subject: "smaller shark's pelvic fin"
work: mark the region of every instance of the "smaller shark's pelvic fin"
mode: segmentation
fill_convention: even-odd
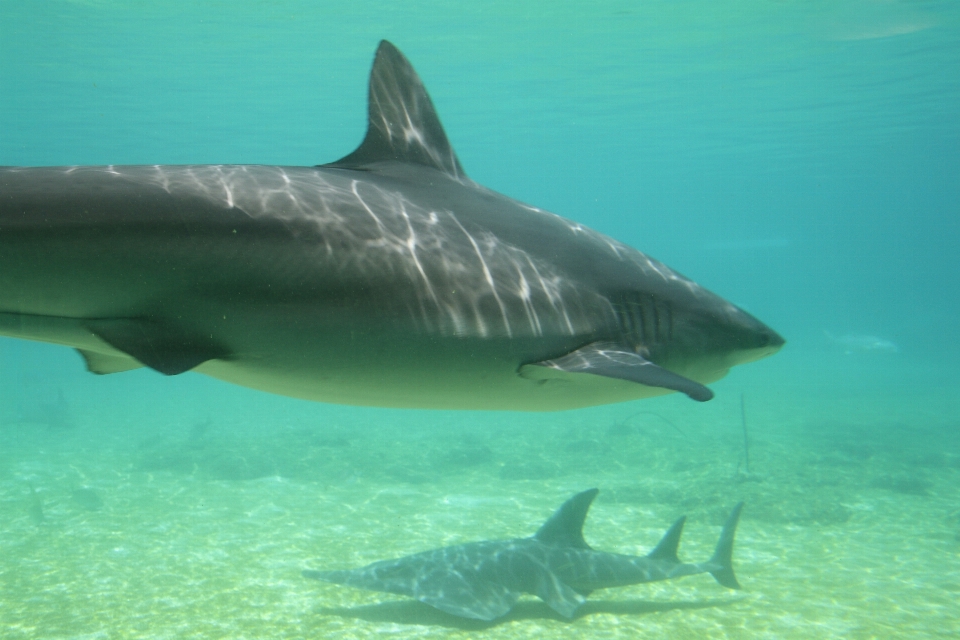
[[[573,547],[584,549],[592,549],[583,538],[582,530],[587,513],[598,492],[597,487],[577,494],[569,499],[544,523],[533,537],[544,544]]]
[[[742,589],[735,575],[732,564],[732,553],[736,529],[745,503],[741,502],[736,505],[725,523],[715,551],[709,563],[719,565],[720,568],[710,571],[711,575],[723,586],[733,589]]]
[[[404,55],[390,42],[382,40],[378,48],[370,78],[368,130],[362,143],[354,152],[335,162],[321,166],[355,169],[362,169],[375,162],[394,161],[431,167],[460,180],[466,176],[441,124],[431,100],[419,76]]]
[[[678,549],[681,536],[685,522],[687,516],[682,516],[669,528],[655,548],[649,553],[647,557],[654,560],[660,560],[667,561],[679,564],[678,553]]]
[[[166,375],[176,375],[190,370],[209,360],[227,357],[227,350],[210,339],[185,332],[165,324],[142,318],[87,319],[84,324],[87,329],[114,348],[127,354],[140,363]],[[96,359],[92,361],[83,353],[89,367],[101,364]],[[106,369],[104,373],[112,372]]]
[[[652,387],[658,387],[682,392],[692,399],[703,402],[712,399],[714,395],[712,391],[704,385],[663,368],[653,363],[631,350],[612,342],[597,342],[585,346],[559,358],[533,363],[537,365],[571,373],[584,373],[626,380]]]

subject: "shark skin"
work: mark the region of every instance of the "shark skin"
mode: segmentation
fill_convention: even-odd
[[[707,562],[683,563],[676,557],[685,517],[681,517],[667,531],[656,547],[647,556],[632,556],[593,550],[583,539],[582,529],[589,507],[599,490],[591,489],[574,496],[562,505],[532,537],[499,541],[486,541],[446,547],[391,560],[377,562],[355,570],[318,571],[304,570],[304,577],[337,584],[412,597],[431,606],[454,615],[488,621],[505,616],[523,593],[535,595],[564,617],[571,618],[591,592],[602,589],[671,579],[709,572],[721,585],[733,589],[741,589],[733,571],[732,552],[736,529],[743,506],[742,502],[735,506],[724,526],[714,554]]]
[[[754,317],[641,252],[574,222],[486,189],[466,177],[418,75],[398,49],[382,41],[370,77],[368,131],[360,147],[337,162],[313,167],[245,165],[0,167],[0,335],[65,345],[77,349],[90,372],[108,375],[145,366],[168,376],[193,370],[226,381],[282,395],[341,404],[448,409],[559,410],[632,400],[679,391],[700,402],[713,397],[706,384],[724,376],[730,367],[774,354],[785,340]]]

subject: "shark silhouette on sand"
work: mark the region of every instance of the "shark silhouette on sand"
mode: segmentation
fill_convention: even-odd
[[[638,251],[581,225],[486,189],[467,178],[417,73],[395,46],[381,42],[370,77],[368,131],[360,147],[336,162],[318,166],[190,165],[31,167],[0,167],[0,335],[67,345],[77,349],[91,372],[108,375],[145,366],[168,376],[195,371],[233,383],[288,396],[345,404],[450,409],[558,410],[631,400],[678,391],[702,402],[714,394],[704,385],[723,377],[731,367],[776,353],[785,340],[741,309]]]
[[[459,616],[487,621],[505,616],[523,593],[536,595],[562,616],[572,617],[591,592],[600,589],[671,579],[708,572],[722,585],[732,589],[740,588],[732,567],[732,552],[735,534],[743,503],[736,505],[725,524],[713,555],[708,561],[700,563],[682,563],[677,554],[685,517],[679,518],[667,531],[656,547],[647,556],[630,556],[593,550],[583,539],[582,529],[587,512],[599,490],[591,488],[568,499],[532,537],[500,541],[483,541],[447,547],[390,560],[377,562],[355,570],[303,571],[304,577],[360,588],[409,596],[443,611]]]

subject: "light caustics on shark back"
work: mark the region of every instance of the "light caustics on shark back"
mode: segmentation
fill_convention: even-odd
[[[370,79],[368,131],[359,148],[338,161],[315,167],[233,165],[0,168],[0,334],[78,348],[91,372],[111,374],[146,366],[169,376],[192,370],[257,389],[314,400],[365,405],[459,409],[557,410],[623,401],[678,391],[702,402],[713,395],[704,385],[723,376],[731,366],[770,355],[781,347],[784,339],[753,317],[652,258],[581,225],[490,191],[467,178],[417,73],[396,47],[385,41],[379,46]]]

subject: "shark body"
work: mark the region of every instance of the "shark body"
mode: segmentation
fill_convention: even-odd
[[[304,577],[360,588],[409,596],[451,614],[483,620],[492,620],[508,614],[522,593],[536,595],[564,617],[572,617],[591,592],[601,589],[677,578],[702,573],[711,573],[721,585],[735,589],[740,588],[732,567],[732,547],[743,503],[737,505],[727,519],[712,559],[701,563],[683,563],[676,557],[685,517],[681,517],[670,527],[656,547],[645,557],[595,551],[583,540],[582,527],[588,510],[598,490],[592,489],[575,495],[562,505],[534,536],[520,539],[478,542],[448,547],[372,564],[355,570],[325,571],[304,570]]]
[[[0,167],[0,335],[62,344],[78,349],[92,373],[110,374],[146,366],[169,376],[193,370],[227,381],[283,395],[344,404],[453,409],[557,410],[630,400],[677,391],[701,401],[713,396],[705,384],[724,376],[731,366],[770,355],[780,349],[784,339],[749,314],[636,250],[574,222],[505,197],[471,181],[463,171],[416,71],[396,48],[384,41],[378,49],[370,81],[368,133],[359,148],[337,162],[313,167],[243,165]]]

